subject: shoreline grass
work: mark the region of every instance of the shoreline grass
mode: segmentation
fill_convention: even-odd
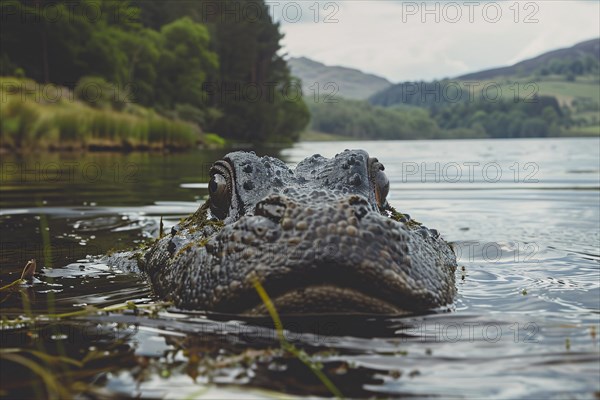
[[[213,134],[205,136],[197,125],[180,120],[169,119],[158,114],[154,111],[134,104],[127,104],[122,112],[108,108],[95,108],[75,99],[68,89],[55,87],[55,93],[51,96],[47,94],[47,88],[33,81],[26,79],[0,77],[0,149],[11,151],[50,150],[66,151],[73,150],[106,151],[162,150],[181,151],[193,148],[198,145],[224,146],[225,141]]]

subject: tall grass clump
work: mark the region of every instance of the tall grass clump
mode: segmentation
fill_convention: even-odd
[[[59,132],[59,138],[61,145],[78,145],[85,146],[91,135],[88,126],[85,116],[69,110],[65,111],[59,112],[54,116],[53,121]]]
[[[164,148],[188,148],[194,145],[199,140],[199,129],[193,125],[182,121],[175,120],[171,120],[155,115],[150,115],[148,119],[148,142],[151,147],[160,146]]]
[[[164,145],[166,142],[167,131],[168,127],[167,127],[164,119],[153,115],[148,118],[147,122],[148,126],[148,142],[151,144],[158,144],[160,143]]]
[[[185,148],[189,147],[193,145],[197,142],[199,134],[198,130],[195,126],[185,122],[179,121],[173,121],[169,126],[167,137],[167,146],[175,148]]]
[[[38,106],[36,104],[18,100],[12,100],[0,107],[0,117],[1,121],[0,128],[0,143],[4,146],[11,148],[26,148],[30,147],[34,144],[35,134],[34,129],[39,118]]]
[[[199,139],[199,130],[196,126],[181,121],[168,119],[150,112],[146,116],[123,113],[110,110],[93,110],[85,112],[89,119],[89,136],[91,137],[90,146],[115,146],[130,149],[152,148],[157,149],[169,148],[176,149],[184,149],[193,147]]]
[[[50,148],[54,146],[59,142],[60,138],[60,134],[58,126],[55,123],[52,116],[42,114],[38,120],[34,128],[35,146],[39,148]]]
[[[41,93],[35,93],[35,87],[42,87],[33,81],[14,78],[0,77],[0,83],[4,84],[0,89],[1,102],[0,113],[0,147],[14,149],[73,149],[80,148],[96,150],[168,149],[183,150],[191,148],[201,140],[201,129],[195,124],[159,115],[152,110],[133,104],[129,104],[121,110],[113,108],[103,100],[93,104],[68,97],[52,102],[46,101]],[[85,82],[81,82],[76,89],[79,96],[83,96],[82,87]],[[57,88],[62,92],[68,92],[67,88]]]

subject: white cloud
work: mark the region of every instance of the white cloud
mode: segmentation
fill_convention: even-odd
[[[330,65],[343,65],[384,76],[393,81],[450,77],[487,68],[505,65],[557,48],[570,46],[580,41],[600,36],[600,3],[595,1],[553,1],[523,2],[511,1],[491,2],[487,1],[427,2],[407,2],[376,0],[354,0],[348,1],[322,2],[316,23],[314,1],[281,2],[275,15],[282,23],[284,51],[293,56],[305,56]],[[282,8],[289,3],[295,4],[288,7],[289,15],[300,7],[303,19],[296,23],[287,22]],[[329,15],[337,19],[338,23],[323,23],[324,18]],[[496,10],[501,10],[496,23],[489,22],[496,17]],[[455,18],[459,19],[455,24],[449,21]],[[329,3],[328,10],[322,7]],[[530,23],[524,23],[528,16]],[[460,11],[460,19],[456,11]]]

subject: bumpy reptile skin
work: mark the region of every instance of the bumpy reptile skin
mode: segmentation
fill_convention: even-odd
[[[281,313],[379,313],[394,314],[425,311],[451,303],[456,290],[455,281],[456,258],[452,249],[437,233],[409,220],[397,221],[387,205],[378,205],[369,166],[369,155],[363,150],[346,151],[330,159],[315,155],[303,160],[293,171],[278,159],[241,152],[230,153],[224,159],[233,171],[233,197],[228,215],[221,223],[211,216],[209,201],[194,214],[179,224],[136,258],[141,270],[147,274],[157,295],[173,301],[180,308],[232,313],[262,314],[266,312],[252,284],[253,279],[259,279]]]

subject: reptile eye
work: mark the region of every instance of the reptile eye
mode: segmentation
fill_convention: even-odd
[[[210,198],[210,208],[214,216],[220,219],[224,219],[228,214],[231,204],[231,188],[226,178],[222,175],[216,172],[211,178],[208,186]]]
[[[387,205],[387,201],[386,199],[389,192],[389,181],[387,177],[384,172],[383,172],[385,168],[382,163],[379,162],[377,158],[370,158],[369,161],[370,178],[374,189],[376,201],[379,208],[385,208]]]
[[[376,173],[374,177],[375,193],[377,203],[380,208],[383,208],[387,203],[386,199],[389,192],[389,181],[387,177],[384,172],[380,170]]]

